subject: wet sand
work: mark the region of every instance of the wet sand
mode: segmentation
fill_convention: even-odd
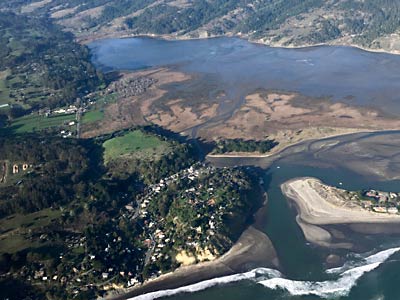
[[[265,234],[251,226],[245,230],[239,239],[231,249],[225,254],[216,260],[179,268],[173,272],[161,276],[156,279],[147,282],[140,286],[125,290],[118,291],[108,295],[105,299],[121,300],[130,298],[150,292],[168,289],[172,289],[214,278],[243,272],[255,267],[262,267],[279,268],[279,261],[274,248],[270,240]]]
[[[257,158],[267,158],[272,156],[277,155],[282,152],[289,148],[306,142],[319,141],[336,137],[346,136],[347,135],[359,133],[366,133],[381,132],[378,130],[367,130],[352,128],[345,129],[335,128],[330,128],[331,133],[325,133],[325,136],[322,138],[312,134],[299,140],[281,143],[276,146],[269,151],[265,153],[255,152],[230,152],[219,154],[215,154],[211,153],[207,155],[207,159],[216,159],[232,158],[236,159]]]
[[[332,242],[333,238],[332,234],[325,225],[332,225],[345,224],[355,231],[374,234],[380,233],[387,228],[387,225],[400,224],[400,215],[396,215],[377,213],[366,210],[359,206],[350,205],[349,202],[344,199],[340,193],[342,190],[324,185],[320,180],[313,178],[306,177],[290,180],[281,185],[282,193],[289,199],[293,201],[298,212],[297,221],[308,241],[323,247],[342,248],[351,249],[353,245],[347,242]]]

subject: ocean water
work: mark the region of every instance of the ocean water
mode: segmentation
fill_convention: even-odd
[[[400,300],[400,238],[395,236],[362,236],[360,240],[364,245],[364,251],[360,253],[348,251],[338,251],[345,260],[341,266],[334,268],[328,268],[323,260],[331,250],[315,247],[307,243],[295,221],[295,211],[289,207],[288,202],[280,191],[279,184],[289,179],[301,176],[312,176],[320,178],[328,184],[339,186],[339,182],[344,182],[344,188],[353,189],[365,188],[372,185],[378,188],[388,188],[399,191],[400,185],[398,181],[389,182],[372,182],[343,169],[328,169],[303,165],[286,164],[282,161],[272,165],[265,173],[265,182],[268,187],[269,201],[269,210],[265,217],[264,232],[268,234],[276,248],[283,269],[282,273],[277,270],[265,268],[257,268],[248,272],[209,280],[172,290],[159,291],[132,298],[136,300],[168,299],[179,300],[222,300],[226,299],[241,300],[292,300],[303,299],[307,300],[322,299],[371,300]]]
[[[97,41],[89,45],[96,65],[106,70],[135,70],[154,67],[167,66],[208,78],[216,84],[218,89],[225,91],[226,99],[237,103],[226,109],[235,109],[245,95],[259,88],[297,91],[309,96],[322,97],[327,96],[333,101],[341,101],[353,104],[375,107],[396,115],[400,112],[400,56],[371,53],[348,47],[316,47],[301,49],[289,49],[273,48],[252,44],[240,39],[231,38],[185,41],[168,41],[145,38],[129,39],[112,39]],[[269,195],[268,211],[261,228],[271,239],[277,251],[282,267],[282,272],[273,269],[259,268],[245,273],[213,279],[177,289],[152,293],[133,298],[138,300],[162,298],[177,300],[295,300],[299,299],[400,300],[400,237],[385,235],[364,235],[354,236],[354,240],[359,246],[359,252],[337,251],[343,260],[343,265],[333,269],[325,264],[325,258],[332,250],[319,248],[307,243],[295,220],[295,213],[281,192],[279,185],[289,179],[301,176],[315,176],[329,184],[355,190],[372,187],[385,190],[400,191],[400,181],[382,182],[353,172],[347,167],[318,165],[318,158],[311,164],[301,164],[305,157],[296,153],[296,162],[284,159],[276,162],[265,171],[265,187]],[[182,83],[181,89],[185,89],[185,83]]]
[[[208,294],[207,299],[248,299],[248,295],[240,295],[233,296],[231,293],[240,286],[245,290],[254,286],[252,299],[269,299],[298,299],[298,297],[308,297],[323,299],[363,299],[353,296],[358,295],[367,299],[393,299],[391,298],[385,298],[386,291],[375,292],[369,288],[364,288],[362,294],[357,293],[357,284],[363,285],[361,279],[363,275],[374,271],[384,263],[388,264],[388,260],[392,258],[396,253],[400,251],[400,248],[391,248],[367,257],[362,257],[352,264],[347,264],[340,268],[330,269],[326,270],[326,274],[331,275],[331,278],[323,281],[309,281],[293,280],[285,278],[279,271],[266,268],[258,268],[245,273],[217,278],[177,289],[155,292],[133,298],[135,300],[151,300],[166,297],[169,299],[200,299]],[[388,291],[395,296],[399,296],[393,287]],[[193,293],[203,291],[208,289],[210,290],[194,295]],[[236,283],[241,283],[234,287],[232,285]],[[376,282],[372,286],[376,288]],[[265,291],[259,287],[265,287]],[[375,294],[378,296],[369,297]],[[364,277],[364,281],[369,279]],[[394,258],[391,262],[395,262]]]

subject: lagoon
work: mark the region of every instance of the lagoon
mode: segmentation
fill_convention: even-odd
[[[386,171],[394,176],[399,173],[398,153],[378,156],[379,147],[388,147],[391,141],[400,141],[400,133],[389,133],[382,142],[372,133],[369,143],[361,144],[376,151],[367,154],[354,151],[330,152],[326,148],[338,148],[343,140],[338,138],[339,144],[332,143],[332,147],[321,146],[322,151],[317,151],[310,144],[281,158],[271,164],[259,162],[263,167],[267,166],[264,177],[265,187],[269,196],[268,211],[261,229],[268,234],[277,250],[282,266],[283,278],[269,278],[269,271],[264,269],[264,276],[215,286],[191,293],[181,293],[167,298],[175,300],[246,300],[250,299],[261,300],[337,299],[356,300],[400,300],[400,253],[396,251],[400,244],[399,237],[386,235],[378,236],[366,235],[354,237],[354,241],[359,242],[359,253],[343,250],[335,251],[319,248],[307,243],[295,220],[295,213],[282,194],[279,187],[284,181],[297,177],[310,176],[319,178],[328,184],[336,186],[343,181],[343,188],[356,190],[373,187],[380,190],[400,191],[400,181],[384,181],[376,174],[369,173],[358,166],[374,161],[378,167],[385,158],[389,162],[396,159],[396,164]],[[105,71],[118,70],[138,70],[146,68],[169,67],[198,76],[216,85],[215,89],[224,91],[225,97],[220,99],[227,103],[221,107],[230,113],[242,103],[245,96],[258,89],[275,89],[298,92],[313,97],[323,97],[351,104],[377,108],[388,114],[398,114],[400,110],[400,57],[395,55],[372,53],[349,47],[330,47],[326,46],[297,49],[272,48],[255,44],[236,38],[221,38],[202,40],[174,41],[146,38],[110,39],[97,41],[90,44],[94,63]],[[333,252],[341,256],[344,267],[337,273],[327,273],[326,256]],[[350,147],[360,136],[344,137],[345,146]],[[394,249],[392,255],[387,255],[386,249]],[[150,295],[137,299],[153,299]],[[186,89],[185,82],[179,88]],[[253,160],[248,161],[252,164],[258,164]],[[370,258],[378,252],[378,257]],[[229,165],[233,162],[222,162]],[[165,296],[172,294],[166,291]]]
[[[275,89],[299,92],[308,96],[329,98],[335,101],[378,108],[390,114],[400,113],[400,56],[382,53],[374,53],[350,47],[332,46],[321,46],[297,49],[273,48],[258,44],[254,44],[238,38],[222,38],[176,41],[148,38],[128,38],[126,39],[108,39],[96,41],[89,45],[95,65],[106,71],[117,70],[137,70],[147,68],[170,66],[192,74],[202,74],[207,80],[218,84],[218,88],[226,93],[226,100],[231,100],[237,104],[244,96],[257,89]]]

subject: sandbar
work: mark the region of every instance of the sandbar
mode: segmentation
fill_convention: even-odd
[[[352,244],[347,242],[332,243],[332,233],[323,226],[327,225],[349,225],[354,228],[363,224],[368,225],[374,224],[378,225],[387,224],[400,224],[400,215],[394,214],[372,212],[346,200],[343,196],[344,190],[326,185],[316,178],[305,177],[289,180],[281,185],[282,193],[295,204],[298,214],[296,219],[304,234],[306,239],[313,243],[324,247],[341,248],[352,248]]]

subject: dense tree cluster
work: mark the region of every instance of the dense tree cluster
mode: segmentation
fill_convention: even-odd
[[[183,10],[179,10],[175,7],[165,4],[158,5],[151,9],[147,9],[144,13],[132,18],[128,18],[126,21],[127,26],[132,29],[136,29],[140,32],[153,33],[165,34],[182,31],[187,32],[194,30],[205,24],[213,19],[226,14],[231,10],[237,7],[239,0],[227,1],[222,0],[212,1],[201,0],[199,1],[193,2],[191,6]]]
[[[283,31],[276,36],[277,39],[285,37],[289,40],[296,43],[320,43],[351,35],[357,43],[367,46],[373,46],[374,40],[382,36],[398,31],[400,26],[399,19],[400,5],[398,1],[374,0],[359,1],[355,0],[339,0],[331,1],[309,0],[289,0],[285,1],[275,0],[246,1],[242,0],[191,1],[181,4],[171,1],[139,0],[135,1],[123,0],[110,1],[106,0],[89,0],[84,2],[77,0],[73,0],[66,2],[62,0],[54,0],[37,9],[33,12],[40,17],[58,10],[72,8],[71,12],[61,18],[68,19],[81,12],[97,7],[101,7],[101,14],[95,15],[87,14],[82,20],[82,31],[106,26],[116,18],[125,17],[125,22],[118,29],[128,30],[138,34],[167,34],[174,33],[183,34],[205,28],[210,34],[221,35],[228,33],[243,33],[255,38],[269,37],[271,31],[285,27],[289,19],[301,21],[310,16],[310,22],[305,23],[306,30],[296,36],[290,36],[290,31]],[[17,12],[31,1],[17,0],[8,0],[0,3],[0,8]],[[0,49],[1,54],[7,53],[8,49]],[[337,18],[328,17],[335,14]]]
[[[91,64],[88,49],[74,42],[73,34],[64,31],[45,17],[32,17],[25,15],[18,15],[8,12],[0,12],[0,67],[0,71],[6,72],[5,83],[7,89],[0,91],[0,93],[8,93],[4,98],[8,97],[13,102],[18,102],[22,105],[37,108],[45,106],[57,106],[72,103],[80,96],[96,88],[102,80],[102,76]]]
[[[345,1],[341,3],[341,7],[348,12],[346,23],[348,29],[352,31],[353,34],[359,34],[357,40],[364,45],[368,45],[376,39],[384,35],[396,32],[400,27],[400,1],[374,0],[367,0],[365,1]],[[365,12],[365,17],[359,16],[355,18],[351,16],[354,15],[356,11],[360,11]]]
[[[387,34],[396,32],[399,28],[400,3],[396,1],[375,0],[360,1],[348,0],[329,3],[318,0],[311,0],[301,1],[297,0],[277,1],[252,1],[251,5],[246,1],[231,0],[233,1],[197,1],[187,8],[178,8],[162,4],[146,9],[144,13],[132,18],[125,19],[127,26],[139,33],[152,33],[165,34],[178,32],[185,33],[200,28],[212,20],[219,19],[238,8],[242,11],[240,17],[223,22],[222,28],[210,28],[213,34],[224,34],[228,31],[248,33],[255,37],[264,37],[271,30],[277,29],[285,23],[291,17],[301,18],[300,15],[311,13],[313,9],[332,10],[340,10],[345,13],[343,21],[330,19],[319,20],[309,34],[289,38],[308,43],[320,43],[329,41],[340,37],[344,34],[356,34],[358,43],[369,46],[375,39]]]
[[[258,152],[263,153],[267,152],[277,145],[278,143],[273,140],[256,141],[254,140],[232,139],[234,140],[222,140],[218,141],[216,146],[214,152],[219,154],[231,152]]]
[[[76,140],[63,140],[55,138],[43,138],[32,136],[26,136],[22,138],[2,138],[0,141],[1,160],[9,162],[9,169],[15,164],[27,164],[29,169],[19,182],[12,185],[7,185],[0,189],[0,215],[5,216],[14,213],[25,213],[37,211],[45,208],[58,206],[67,204],[75,198],[84,196],[85,191],[87,188],[88,171],[91,164],[88,149]],[[9,170],[9,176],[11,176],[11,170]]]
[[[0,251],[0,274],[10,273],[18,274],[17,278],[22,278],[40,282],[33,290],[28,286],[23,289],[32,291],[32,299],[71,299],[76,297],[72,288],[81,285],[76,279],[83,280],[81,284],[106,281],[102,279],[102,272],[109,272],[113,282],[126,284],[129,271],[140,279],[146,249],[143,245],[143,223],[130,220],[122,213],[126,205],[141,194],[147,186],[163,177],[177,172],[196,161],[196,154],[191,146],[156,134],[171,145],[171,151],[155,161],[136,161],[134,171],[118,176],[109,167],[104,165],[102,142],[113,135],[107,136],[92,140],[80,140],[32,135],[3,137],[0,141],[0,158],[1,168],[6,164],[8,169],[5,182],[0,183],[0,222],[7,222],[21,215],[26,216],[38,215],[29,222],[12,230],[12,236],[17,235],[17,240],[27,244],[20,250],[11,250],[5,253]],[[96,288],[84,289],[79,292],[80,299],[94,298]],[[27,164],[29,168],[14,175],[11,168],[15,165]],[[48,278],[49,274],[57,274],[57,280],[50,283],[43,281],[42,277]],[[50,222],[41,223],[41,219],[52,215],[57,216]],[[17,299],[18,293],[11,294],[0,293],[12,299]],[[5,287],[9,282],[7,278],[0,280],[0,286]],[[0,231],[6,234],[11,229],[4,229],[0,223]],[[73,272],[88,274],[80,278]],[[170,262],[165,262],[165,268],[172,268]],[[146,269],[143,274],[151,271]]]
[[[120,272],[133,272],[143,263],[139,260],[146,254],[142,246],[142,241],[138,238],[142,230],[139,224],[123,219],[117,222],[110,219],[105,223],[94,226],[88,226],[85,232],[87,252],[90,253],[96,254],[96,256],[90,264],[95,269],[100,272],[103,270],[111,268]],[[112,249],[108,247],[112,244]]]
[[[276,29],[286,21],[289,17],[296,16],[302,13],[306,13],[312,9],[321,6],[322,1],[318,0],[305,0],[271,1],[267,1],[257,1],[252,9],[247,8],[247,13],[250,15],[244,21],[239,24],[238,30],[246,32],[256,31],[256,36],[262,36],[267,30]]]

